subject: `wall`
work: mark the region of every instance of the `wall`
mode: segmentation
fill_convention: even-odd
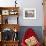
[[[23,16],[22,14],[24,13],[21,13],[20,22],[22,26],[43,26],[43,11],[42,0],[24,0],[24,4],[23,8],[36,8],[36,19],[35,20],[33,19],[26,19],[28,20],[25,19],[24,21]]]
[[[25,32],[26,32],[28,28],[32,28],[37,35],[38,38],[41,43],[43,42],[43,38],[42,34],[41,30],[42,32],[42,26],[21,26],[19,33],[19,37],[20,41],[20,43],[23,37]]]
[[[20,7],[20,11],[19,24],[22,26],[43,26],[43,11],[42,0],[20,0],[22,1],[18,0],[17,1]],[[23,8],[36,8],[36,19],[30,19],[24,20],[23,17]],[[16,0],[8,0],[10,1],[6,0],[0,0],[0,6],[4,7],[5,5],[5,7],[10,6],[15,6],[15,5],[14,1]]]
[[[38,27],[41,26],[43,26],[43,11],[42,0],[18,0],[18,3],[20,7],[20,13],[19,22],[20,26],[35,26],[37,27],[33,27],[31,28],[35,28],[35,32],[37,32],[37,34],[40,39],[41,42],[43,40],[40,38],[43,38],[43,33],[42,35],[43,32],[42,27]],[[23,8],[36,8],[36,19],[26,19],[28,20],[24,19],[23,18]],[[10,1],[6,0],[0,0],[0,6],[3,6],[1,7],[6,6],[4,7],[9,6],[14,6],[15,4],[13,0],[8,0]],[[26,31],[24,30],[23,29],[25,28],[26,29],[28,27],[25,27],[22,29],[21,27],[22,30],[21,29],[20,34],[24,32],[23,31]],[[12,18],[11,16],[9,19],[9,21],[11,17]],[[37,31],[37,29],[38,29],[38,30]],[[21,34],[21,36],[22,36],[22,35]],[[21,38],[21,37],[20,36],[20,38]]]
[[[44,25],[46,29],[46,0],[44,0],[43,4],[44,3],[43,7],[44,5]]]

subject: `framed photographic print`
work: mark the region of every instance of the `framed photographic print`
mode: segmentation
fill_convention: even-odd
[[[12,30],[9,28],[4,28],[2,32],[2,40],[5,41],[12,40]]]
[[[8,20],[8,24],[17,24],[18,23],[18,19],[17,18],[19,17],[15,16],[11,16],[13,17],[9,17]]]
[[[9,15],[9,10],[2,10],[2,15]]]
[[[1,31],[0,33],[0,42],[1,40]]]
[[[36,19],[36,9],[34,8],[24,8],[23,13],[23,18],[26,19]]]
[[[0,25],[1,23],[1,14],[0,16]]]

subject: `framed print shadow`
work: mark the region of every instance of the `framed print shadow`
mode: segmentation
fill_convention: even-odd
[[[26,19],[36,19],[36,9],[34,8],[24,8],[23,13],[23,18]]]

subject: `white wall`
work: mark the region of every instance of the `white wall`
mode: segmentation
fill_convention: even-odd
[[[21,10],[20,11],[19,24],[22,26],[43,26],[43,9],[42,4],[42,0],[17,0]],[[23,8],[36,8],[36,16],[37,18],[35,20],[33,19],[24,20],[23,17]],[[14,1],[16,0],[8,0],[10,1],[6,0],[0,0],[0,6],[14,6],[15,5]]]
[[[14,6],[15,2],[14,4],[14,0],[0,0],[0,6],[2,7],[6,6],[4,7],[8,6],[6,7],[10,6]]]
[[[36,19],[35,20],[31,19],[25,20],[23,19],[23,15],[21,13],[20,22],[22,26],[23,26],[27,25],[25,26],[43,26],[43,11],[42,0],[24,0],[24,6],[22,7],[27,8],[36,8]]]
[[[9,6],[14,7],[15,5],[15,0],[0,0],[0,6],[3,7],[11,7]],[[18,6],[22,6],[24,1],[25,0],[17,0],[17,3],[20,5]]]

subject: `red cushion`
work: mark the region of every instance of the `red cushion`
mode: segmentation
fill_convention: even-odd
[[[24,37],[22,39],[22,46],[26,46],[25,39],[29,39],[27,38],[34,36],[36,37],[37,36],[33,29],[31,28],[27,29],[27,31],[25,33]]]

